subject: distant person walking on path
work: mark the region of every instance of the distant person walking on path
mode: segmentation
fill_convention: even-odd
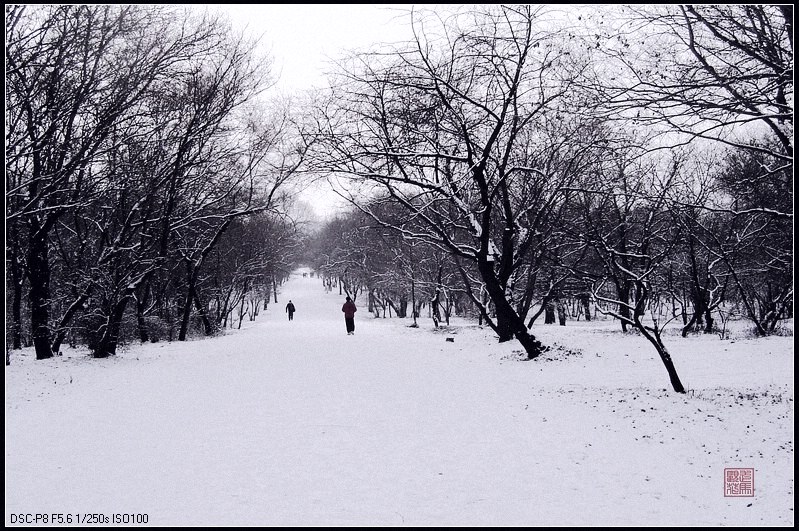
[[[286,310],[287,314],[288,312],[288,317],[289,321],[293,321],[293,315],[295,311],[295,307],[291,300],[287,303]]]
[[[345,315],[345,319],[346,327],[348,335],[354,335],[355,326],[354,319],[354,315],[357,310],[357,307],[349,296],[347,296],[346,301],[342,307],[342,311]]]

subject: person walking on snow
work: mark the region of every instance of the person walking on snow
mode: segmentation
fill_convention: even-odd
[[[345,322],[348,335],[354,335],[355,326],[354,321],[354,315],[357,310],[357,307],[349,296],[347,296],[346,301],[342,307],[342,312],[344,312],[345,318]]]
[[[295,311],[295,307],[292,302],[290,299],[286,307],[286,312],[288,313],[288,317],[289,321],[293,321],[293,315]]]

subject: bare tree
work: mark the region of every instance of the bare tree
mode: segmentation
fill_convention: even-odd
[[[713,195],[721,195],[731,205],[733,212],[713,208],[693,215],[682,224],[689,229],[692,237],[714,265],[715,275],[729,285],[729,299],[741,305],[743,315],[751,321],[757,334],[763,336],[773,333],[780,321],[792,315],[793,283],[793,240],[791,219],[775,215],[771,212],[789,212],[792,208],[792,175],[786,169],[764,179],[761,168],[773,165],[774,159],[760,151],[739,150],[727,153],[727,158],[721,166],[714,165]]]
[[[207,31],[190,31],[177,27],[168,7],[58,5],[50,6],[12,7],[6,11],[7,41],[6,49],[7,155],[7,198],[15,210],[7,213],[7,221],[24,230],[24,249],[27,278],[30,284],[31,327],[38,360],[52,356],[50,320],[51,275],[49,250],[50,236],[59,219],[67,212],[87,205],[86,188],[91,180],[94,157],[104,149],[113,131],[143,99],[154,82],[168,75],[174,63],[209,44]]]
[[[178,340],[185,340],[193,305],[201,312],[203,307],[197,288],[198,279],[206,259],[235,219],[261,212],[277,214],[286,206],[288,184],[294,177],[303,160],[304,148],[301,144],[288,146],[286,137],[290,136],[288,116],[284,112],[248,118],[244,133],[226,140],[224,150],[211,157],[215,162],[212,168],[207,169],[199,187],[183,195],[183,199],[189,201],[187,222],[176,224],[184,227],[175,231],[182,263],[186,266],[186,292]],[[224,93],[234,95],[241,92],[230,87],[231,75],[224,72]],[[238,83],[246,83],[252,72],[242,70],[237,73]],[[207,336],[215,331],[203,313]]]
[[[286,217],[273,212],[264,211],[250,216],[236,218],[209,255],[204,268],[205,273],[198,277],[197,293],[205,294],[203,301],[195,306],[201,318],[205,310],[216,326],[224,327],[233,322],[230,317],[235,308],[243,302],[252,319],[260,300],[266,306],[274,289],[286,279],[299,262],[303,250],[302,239],[295,225],[287,221]]]
[[[502,341],[518,339],[531,359],[545,349],[528,331],[516,305],[516,278],[528,252],[557,216],[567,198],[563,191],[601,146],[590,143],[596,129],[579,109],[590,103],[572,82],[579,73],[579,66],[555,35],[544,30],[547,10],[528,6],[476,9],[463,17],[455,17],[430,30],[431,19],[416,20],[417,38],[409,49],[367,56],[360,65],[351,66],[333,92],[330,106],[324,109],[325,152],[320,155],[320,168],[351,176],[363,186],[352,194],[354,203],[358,195],[374,198],[374,188],[404,207],[415,221],[413,227],[396,227],[408,238],[422,240],[453,256],[461,268],[462,278],[473,301]],[[487,291],[497,319],[491,317],[479,289]],[[371,208],[361,205],[362,210],[380,222],[380,217]]]
[[[597,32],[597,46],[604,52],[614,57],[622,67],[597,80],[597,84],[606,87],[610,103],[620,119],[679,133],[679,138],[663,141],[661,145],[670,145],[692,139],[707,139],[740,150],[757,151],[774,161],[759,171],[759,179],[779,178],[779,173],[792,168],[793,150],[793,7],[789,5],[637,6],[625,9],[629,16],[623,16],[615,33]],[[792,211],[773,211],[753,206],[758,211],[782,217],[792,218]],[[751,142],[762,138],[771,138],[773,142]]]
[[[272,211],[287,199],[283,189],[301,164],[303,150],[286,134],[291,123],[286,112],[264,117],[244,105],[266,86],[269,63],[254,56],[254,44],[233,34],[221,19],[194,18],[179,9],[163,6],[47,6],[7,9],[7,223],[13,227],[12,278],[16,300],[21,301],[22,271],[30,285],[31,326],[38,359],[56,353],[76,318],[95,357],[114,355],[125,324],[122,320],[131,301],[135,302],[140,339],[148,340],[148,315],[154,311],[168,324],[177,310],[181,313],[179,339],[184,338],[192,304],[212,330],[197,288],[206,260],[234,221],[261,211]],[[12,306],[17,331],[21,319],[15,302]],[[183,303],[176,303],[181,288]]]
[[[592,248],[601,261],[603,270],[595,273],[593,297],[612,306],[606,310],[601,310],[637,330],[653,345],[665,367],[674,390],[680,393],[686,392],[662,337],[663,326],[674,317],[663,318],[654,302],[665,284],[662,277],[680,239],[670,215],[668,199],[680,170],[680,161],[674,160],[670,168],[663,168],[654,163],[644,165],[641,161],[626,162],[620,157],[591,179],[582,192],[584,219],[575,227],[577,238]],[[607,290],[607,284],[611,280],[615,289]]]

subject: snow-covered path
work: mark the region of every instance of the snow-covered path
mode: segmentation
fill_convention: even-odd
[[[38,363],[20,359],[6,370],[6,526],[12,514],[146,513],[150,525],[501,525],[791,525],[793,521],[793,364],[791,355],[790,378],[779,379],[788,364],[784,341],[774,343],[776,355],[748,400],[710,388],[688,398],[661,390],[666,376],[654,361],[613,363],[587,356],[528,363],[513,360],[511,345],[495,345],[484,331],[465,327],[451,344],[429,329],[409,329],[396,320],[373,319],[359,299],[355,336],[346,336],[341,308],[343,296],[323,292],[320,281],[296,274],[282,289],[281,301],[243,329],[212,340],[136,346],[111,361],[68,356]],[[724,498],[722,480],[724,467],[756,467],[756,498]],[[290,297],[298,309],[291,323],[283,310]]]

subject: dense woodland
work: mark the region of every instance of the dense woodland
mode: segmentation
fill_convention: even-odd
[[[664,325],[678,323],[683,333],[724,333],[728,320],[745,320],[760,337],[780,332],[783,320],[793,318],[793,7],[788,5],[585,7],[568,12],[549,6],[465,6],[446,13],[408,12],[415,38],[342,58],[327,90],[284,101],[269,98],[270,65],[256,47],[219,20],[169,6],[6,6],[6,223],[7,351],[34,345],[39,360],[56,355],[64,342],[87,346],[96,358],[113,355],[121,341],[183,340],[239,325],[276,299],[279,286],[300,263],[313,267],[326,289],[345,292],[376,315],[446,325],[452,316],[472,317],[493,329],[500,341],[517,340],[531,359],[548,348],[536,339],[534,324],[612,316],[623,329],[643,334],[659,353],[676,392],[684,391],[662,336]],[[305,183],[334,176],[352,207],[311,231],[296,214],[295,193]]]
[[[64,341],[88,346],[96,358],[115,354],[120,339],[185,340],[190,333],[212,334],[258,312],[293,268],[299,242],[297,225],[286,214],[290,198],[288,187],[304,156],[286,108],[264,106],[255,99],[269,83],[268,64],[254,54],[254,44],[234,35],[222,20],[191,16],[182,9],[154,6],[6,6],[6,118],[6,186],[7,330],[12,349],[33,343],[39,360],[57,353]]]

